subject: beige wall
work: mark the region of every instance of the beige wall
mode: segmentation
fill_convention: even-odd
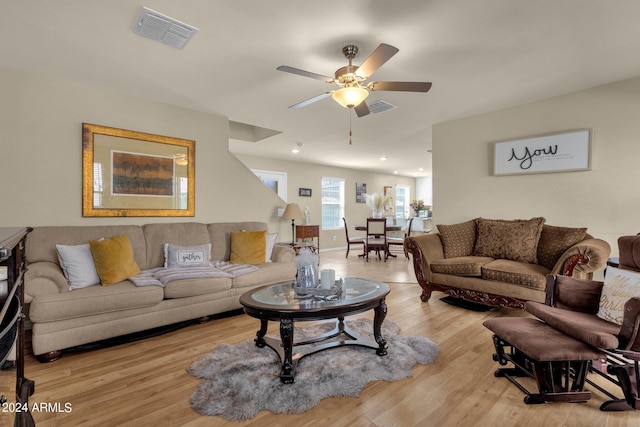
[[[185,221],[211,222],[222,221],[253,220],[269,222],[271,230],[279,231],[282,222],[277,218],[277,208],[285,206],[283,202],[263,185],[239,160],[228,151],[228,118],[194,111],[77,83],[71,83],[0,68],[0,174],[3,178],[0,193],[2,204],[0,211],[0,226],[139,224],[154,222]],[[176,218],[83,218],[81,213],[82,185],[81,126],[83,122],[193,140],[196,140],[196,217]]]
[[[617,255],[617,237],[640,232],[640,193],[637,188],[640,181],[640,119],[640,77],[545,100],[477,116],[436,125],[433,130],[434,222],[445,224],[456,223],[480,216],[487,218],[528,218],[543,215],[551,225],[588,227],[589,233],[608,242],[612,247],[612,256]],[[492,177],[493,142],[580,128],[592,128],[592,169],[587,171]]]
[[[142,224],[156,222],[192,221],[205,222],[254,220],[267,222],[271,231],[279,232],[282,240],[287,241],[291,234],[290,223],[277,218],[277,210],[286,203],[260,182],[244,163],[228,151],[228,118],[152,101],[92,86],[57,80],[7,69],[0,70],[0,174],[4,180],[1,190],[0,226],[85,225],[116,224]],[[196,217],[173,218],[169,217],[82,218],[82,122],[194,140],[196,141]],[[341,177],[347,179],[346,200],[355,201],[355,182],[365,182],[369,192],[382,192],[383,186],[401,183],[410,185],[414,195],[415,179],[345,169],[247,157],[242,160],[254,168],[283,170],[289,173],[289,200],[311,208],[313,223],[320,223],[320,177],[325,176]],[[345,246],[343,229],[322,233],[323,248]],[[354,203],[347,203],[347,218],[353,223],[371,214],[368,206]],[[298,197],[298,187],[311,188],[314,194],[311,198]]]
[[[238,158],[244,162],[249,168],[283,172],[288,174],[287,198],[289,203],[297,203],[303,211],[307,205],[311,211],[311,224],[320,224],[321,206],[321,177],[345,178],[345,196],[346,200],[345,215],[348,224],[351,229],[358,223],[365,224],[365,218],[371,215],[371,209],[365,204],[355,203],[355,191],[356,183],[367,183],[367,193],[383,193],[384,186],[392,186],[394,191],[397,184],[407,185],[411,187],[410,193],[412,199],[415,194],[416,179],[412,178],[334,167],[244,155],[237,154]],[[345,238],[343,229],[321,231],[320,242],[321,249],[345,247]],[[280,240],[287,241],[291,239],[291,231],[290,222],[285,226]],[[312,197],[298,197],[298,191],[299,187],[312,189]],[[393,211],[383,213],[387,215],[393,215]],[[354,236],[362,233],[350,231]]]

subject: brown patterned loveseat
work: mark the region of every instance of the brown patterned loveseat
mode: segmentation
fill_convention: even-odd
[[[405,239],[405,247],[413,256],[414,269],[418,282],[422,289],[421,300],[427,302],[433,291],[440,291],[457,298],[494,306],[502,306],[522,309],[527,300],[545,302],[546,274],[558,274],[591,280],[593,272],[604,266],[610,254],[610,247],[607,242],[590,236],[585,228],[558,227],[545,224],[545,218],[538,217],[527,220],[496,220],[477,218],[455,225],[437,225],[438,233],[413,236]]]

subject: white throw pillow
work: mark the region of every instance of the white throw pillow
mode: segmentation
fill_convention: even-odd
[[[100,279],[97,273],[93,257],[88,243],[79,245],[64,245],[56,244],[59,262],[65,276],[70,285],[68,290],[78,289],[100,284]]]
[[[276,239],[277,239],[278,235],[278,233],[267,233],[266,238],[265,262],[271,262],[271,258]]]
[[[640,296],[640,273],[611,267],[607,267],[605,278],[600,300],[597,316],[607,321],[621,325],[623,321],[623,316],[624,304],[632,297]]]
[[[210,266],[211,248],[211,244],[206,244],[191,246],[180,246],[168,243],[165,243],[164,248],[165,261],[164,266],[165,268],[202,267]]]

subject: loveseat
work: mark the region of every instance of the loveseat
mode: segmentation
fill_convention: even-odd
[[[438,233],[412,236],[405,240],[405,247],[413,256],[413,264],[417,280],[422,289],[421,300],[425,302],[429,300],[433,291],[440,291],[457,298],[492,306],[500,306],[523,309],[526,301],[545,302],[546,274],[558,274],[591,280],[593,272],[604,266],[610,254],[610,247],[607,242],[590,236],[585,228],[559,227],[545,224],[545,218],[540,217],[527,220],[499,220],[476,218],[459,224],[447,225],[437,225]]]
[[[26,240],[25,306],[32,331],[32,346],[34,354],[42,361],[54,360],[62,355],[60,350],[238,309],[240,296],[250,288],[296,279],[295,251],[287,246],[273,245],[275,233],[267,233],[267,224],[260,222],[211,223],[183,222],[141,225],[77,226],[51,226],[35,227]],[[106,255],[99,263],[95,257],[103,248],[119,247],[122,243],[122,249]],[[178,273],[156,279],[155,274],[167,271]],[[120,261],[119,257],[128,252],[133,252],[127,261]],[[131,266],[133,270],[117,272],[122,265]],[[120,265],[104,267],[116,259]],[[128,277],[138,278],[136,286]],[[99,277],[91,278],[97,272]]]

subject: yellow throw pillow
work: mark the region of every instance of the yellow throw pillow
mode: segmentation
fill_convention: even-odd
[[[264,264],[266,255],[266,231],[240,231],[231,233],[231,247],[230,262],[234,264]]]
[[[134,258],[131,243],[127,235],[121,235],[109,239],[97,240],[93,240],[89,241],[90,248],[101,284],[105,286],[115,284],[140,273],[141,271]]]

